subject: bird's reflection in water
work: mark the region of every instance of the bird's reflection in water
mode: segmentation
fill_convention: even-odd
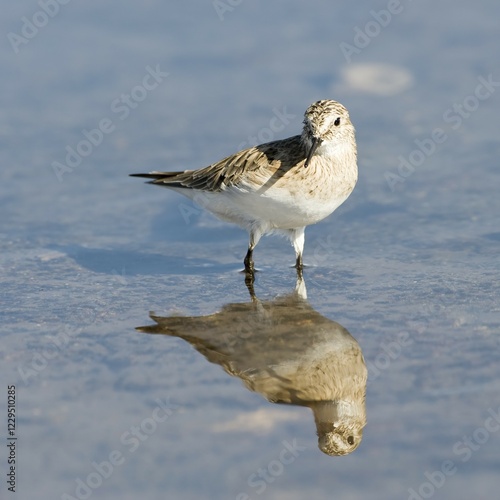
[[[250,284],[251,302],[228,304],[215,314],[198,317],[161,317],[150,314],[156,325],[137,328],[142,332],[175,336],[186,340],[211,362],[221,365],[228,374],[239,377],[248,389],[261,394],[270,402],[290,404],[310,407],[314,414],[320,450],[329,455],[345,455],[355,450],[361,442],[363,428],[366,423],[365,399],[367,372],[360,346],[345,328],[315,311],[307,301],[304,281],[299,277],[295,291],[289,295],[269,301],[261,301],[256,298]]]

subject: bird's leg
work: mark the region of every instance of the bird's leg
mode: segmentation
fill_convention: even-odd
[[[250,245],[244,260],[245,268],[245,283],[253,301],[255,298],[254,286],[255,278],[255,274],[254,263],[252,257],[253,249]]]
[[[290,231],[290,238],[294,247],[296,255],[296,262],[295,266],[299,274],[300,271],[300,276],[302,275],[303,265],[303,260],[302,256],[303,252],[305,236],[304,233],[305,229],[303,226],[302,228],[298,228]]]
[[[252,275],[254,274],[255,270],[253,259],[253,251],[260,239],[263,233],[262,229],[257,226],[253,226],[250,231],[250,238],[248,250],[244,260],[245,272]]]
[[[244,260],[245,269],[245,273],[253,275],[255,268],[254,270],[253,254],[253,250],[254,246],[250,245]]]
[[[297,279],[298,281],[303,280],[303,268],[302,255],[300,254],[301,255],[297,256],[295,268],[296,268],[297,275]]]
[[[297,271],[297,277],[298,279],[302,279],[303,277],[303,266],[302,255],[299,255],[298,257],[297,255],[295,267]]]

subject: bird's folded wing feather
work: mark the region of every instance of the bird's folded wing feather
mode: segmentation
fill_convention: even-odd
[[[214,164],[198,170],[179,172],[153,172],[149,174],[136,174],[134,175],[154,179],[151,183],[168,187],[188,188],[214,192],[222,191],[231,186],[252,187],[260,186],[273,176],[281,177],[283,175],[305,157],[302,151],[300,136],[295,136],[287,139],[268,143],[250,148],[225,158]]]

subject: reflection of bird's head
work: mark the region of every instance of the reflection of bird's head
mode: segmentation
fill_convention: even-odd
[[[313,407],[316,422],[318,438],[318,446],[323,453],[333,456],[345,455],[352,452],[358,447],[362,440],[363,428],[366,423],[364,400],[351,404],[343,401],[339,402],[327,402],[318,404]]]
[[[336,427],[333,423],[329,426],[325,426],[324,433],[318,434],[318,448],[324,453],[333,456],[345,455],[354,451],[359,445],[362,439],[362,426],[353,422],[346,425],[342,424]]]

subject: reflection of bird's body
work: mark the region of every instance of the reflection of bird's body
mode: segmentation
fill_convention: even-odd
[[[296,252],[296,267],[301,269],[305,226],[319,222],[330,214],[347,199],[356,184],[357,174],[355,133],[347,111],[339,102],[324,99],[313,104],[305,112],[303,131],[301,135],[256,146],[239,152],[205,168],[193,171],[175,172],[152,172],[148,174],[131,174],[135,176],[150,178],[153,184],[173,189],[192,199],[221,219],[238,224],[250,232],[250,242],[244,266],[248,272],[254,272],[252,252],[263,234],[277,232],[287,235],[291,240]]]
[[[218,313],[202,317],[163,317],[151,316],[157,325],[139,328],[143,332],[164,334],[181,337],[190,343],[211,362],[221,365],[228,374],[239,377],[250,390],[260,393],[271,402],[292,404],[310,407],[314,411],[320,449],[328,454],[339,455],[350,453],[359,445],[366,420],[365,412],[366,368],[359,345],[346,329],[318,313],[303,299],[294,295],[266,302],[255,300],[250,303],[228,304]]]

